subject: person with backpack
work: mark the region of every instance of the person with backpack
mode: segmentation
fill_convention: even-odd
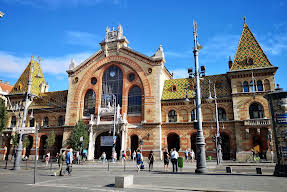
[[[153,166],[154,160],[155,160],[153,151],[151,149],[149,156],[148,155],[149,163],[149,171],[152,171],[153,170]]]
[[[60,152],[60,154],[58,154],[58,159],[59,169],[58,170],[54,172],[54,176],[58,176],[56,175],[59,174],[59,176],[64,176],[62,173],[63,168],[63,164],[65,160],[65,154],[64,153],[66,152]]]
[[[73,155],[72,148],[71,148],[67,150],[66,158],[66,162],[67,166],[66,171],[67,171],[69,176],[71,176],[72,169]]]
[[[138,148],[136,156],[136,160],[137,164],[138,172],[141,171],[139,170],[144,168],[143,165],[143,158],[140,150]]]

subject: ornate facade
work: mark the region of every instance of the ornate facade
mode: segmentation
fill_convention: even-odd
[[[157,156],[161,155],[163,148],[177,148],[181,154],[187,149],[195,149],[196,128],[194,130],[194,121],[196,117],[194,101],[195,95],[195,83],[193,78],[174,79],[164,65],[165,61],[163,49],[161,45],[153,56],[146,56],[130,48],[128,40],[123,34],[123,29],[120,24],[117,30],[107,27],[105,39],[100,43],[101,49],[76,67],[73,61],[67,71],[69,78],[69,89],[65,91],[49,92],[40,67],[40,63],[32,60],[25,71],[30,69],[34,62],[35,74],[39,73],[42,79],[37,79],[32,91],[36,95],[29,108],[29,113],[33,112],[36,122],[41,125],[40,134],[40,152],[45,150],[45,139],[51,130],[55,131],[57,139],[55,146],[56,151],[63,147],[76,122],[83,120],[89,127],[90,139],[88,153],[88,159],[99,158],[103,151],[110,154],[112,147],[102,146],[101,141],[102,136],[108,136],[115,132],[116,150],[119,156],[121,151],[125,151],[129,154],[138,148],[142,148],[145,157],[152,149]],[[230,159],[245,160],[251,147],[259,145],[261,158],[269,159],[269,153],[272,148],[271,123],[267,101],[263,96],[275,88],[274,76],[277,70],[269,61],[245,22],[243,30],[235,56],[234,61],[228,61],[229,71],[223,74],[204,76],[201,80],[203,128],[206,144],[206,155],[216,157],[215,144],[212,138],[216,134],[215,111],[214,103],[207,102],[208,95],[214,96],[215,89],[217,97],[220,132],[222,137],[223,159]],[[7,96],[12,103],[10,110],[10,122],[6,132],[13,131],[13,127],[17,127],[17,110],[21,115],[22,110],[21,106],[29,72],[24,72],[15,85],[11,93]],[[29,150],[33,156],[34,143]],[[185,102],[185,98],[189,98],[190,102]],[[30,135],[30,141],[36,140]],[[27,127],[35,124],[30,125],[27,118]],[[214,90],[209,88],[215,86]]]

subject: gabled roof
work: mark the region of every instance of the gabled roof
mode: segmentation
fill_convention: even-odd
[[[15,84],[10,94],[25,93],[28,91],[28,83],[30,76],[32,68],[33,67],[32,79],[31,92],[32,94],[37,95],[40,93],[40,85],[45,82],[44,76],[40,66],[40,61],[38,62],[33,60],[33,58],[31,58],[31,60],[28,65]],[[37,78],[37,77],[39,74],[41,78]]]
[[[245,21],[244,25],[240,40],[235,56],[233,63],[230,69],[230,71],[235,71],[247,69],[253,69],[260,68],[273,67],[273,66],[270,62],[265,54],[257,41],[249,28]]]
[[[195,79],[193,78],[185,78],[183,79],[176,79],[166,80],[164,86],[162,98],[163,102],[165,100],[176,100],[185,99],[186,97],[186,92],[188,96],[188,98],[194,98],[195,96]],[[213,75],[202,77],[200,81],[201,93],[202,98],[208,98],[209,94],[209,85],[208,83],[210,79],[211,83],[211,93],[213,97],[214,95],[213,87],[215,82],[215,84],[217,97],[220,98],[230,97],[231,95],[231,89],[230,82],[229,82],[227,74],[220,74],[218,75]]]
[[[2,91],[7,93],[7,94],[12,90],[13,86],[14,85],[11,85],[5,82],[6,83],[0,82],[0,93]]]

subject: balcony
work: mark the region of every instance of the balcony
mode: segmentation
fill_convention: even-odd
[[[267,126],[271,125],[271,119],[267,119],[263,118],[265,119],[252,119],[244,120],[244,125],[247,126]]]

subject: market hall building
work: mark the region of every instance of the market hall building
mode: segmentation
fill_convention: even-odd
[[[53,155],[63,147],[67,147],[66,141],[74,126],[78,121],[82,120],[87,124],[89,131],[88,159],[98,159],[104,150],[110,157],[112,146],[103,146],[100,139],[106,136],[116,135],[116,150],[119,155],[122,151],[126,151],[128,155],[136,149],[141,148],[145,157],[152,149],[156,156],[160,156],[164,148],[170,149],[175,148],[182,154],[187,149],[196,151],[196,129],[194,129],[194,122],[196,115],[194,102],[195,96],[195,83],[194,78],[175,79],[165,66],[165,60],[163,48],[159,47],[153,56],[147,56],[130,48],[129,43],[123,32],[123,28],[120,24],[117,29],[107,27],[105,38],[100,44],[101,49],[83,62],[76,66],[73,60],[67,71],[69,79],[69,89],[64,91],[48,92],[48,84],[45,80],[41,68],[40,61],[31,60],[29,64],[14,86],[11,92],[6,96],[8,100],[9,122],[2,138],[2,152],[5,145],[12,149],[10,143],[11,135],[20,124],[23,111],[24,99],[31,70],[33,69],[32,86],[32,93],[35,99],[30,102],[28,117],[33,111],[34,120],[27,117],[26,126],[33,127],[40,124],[39,139],[39,153],[40,157],[45,153],[47,140],[50,131],[54,131],[56,139]],[[214,85],[217,97],[220,133],[222,140],[223,159],[243,161],[247,159],[250,149],[255,146],[259,146],[261,159],[270,160],[270,152],[273,147],[270,113],[267,100],[263,96],[275,89],[275,74],[278,68],[272,65],[268,59],[246,23],[245,21],[235,56],[233,61],[228,60],[229,71],[223,74],[212,75],[201,78],[202,107],[203,129],[206,145],[206,155],[216,157],[215,143],[212,138],[216,133],[215,110],[214,102],[206,102],[209,95],[209,81],[211,88],[211,96],[214,97]],[[35,134],[29,134],[30,144],[23,153],[27,153],[32,159],[35,152]],[[190,102],[184,102],[188,96]]]

